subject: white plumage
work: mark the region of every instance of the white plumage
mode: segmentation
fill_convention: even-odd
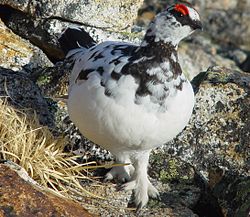
[[[178,4],[159,14],[150,25],[141,46],[120,42],[104,42],[98,45],[83,29],[68,29],[64,32],[59,40],[63,49],[68,53],[67,58],[72,61],[74,65],[70,79],[68,110],[71,119],[83,134],[87,138],[114,154],[118,163],[128,163],[132,165],[121,167],[114,167],[106,176],[106,181],[116,178],[121,181],[128,181],[123,186],[123,190],[133,190],[135,195],[135,205],[140,208],[146,205],[149,197],[158,197],[158,192],[148,179],[147,169],[150,150],[172,140],[187,125],[194,106],[194,96],[192,87],[183,74],[179,65],[176,49],[179,41],[201,26],[198,13],[188,5]]]

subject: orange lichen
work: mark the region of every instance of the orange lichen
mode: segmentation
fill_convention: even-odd
[[[16,58],[23,59],[22,63],[23,62],[28,62],[31,57],[33,52],[31,47],[30,46],[27,42],[16,35],[5,26],[1,20],[0,21],[0,65],[4,66],[8,65],[9,66],[13,66],[17,65],[16,60]]]

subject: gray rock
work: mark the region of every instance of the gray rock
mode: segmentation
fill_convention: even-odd
[[[175,139],[164,147],[166,152],[179,156],[183,159],[195,165],[197,169],[206,173],[211,166],[219,166],[229,170],[236,170],[245,175],[250,175],[250,115],[249,111],[250,103],[250,75],[242,72],[220,67],[212,67],[205,72],[197,76],[193,81],[196,90],[199,83],[199,89],[196,95],[196,103],[190,123],[182,133]]]
[[[231,49],[223,50],[223,47],[221,50],[221,55],[223,55],[228,58],[232,60],[239,66],[243,65],[247,60],[247,53],[240,49],[235,49],[229,50]]]
[[[31,16],[36,19],[49,19],[58,18],[62,20],[68,21],[72,23],[80,23],[97,27],[104,28],[109,28],[113,30],[119,30],[125,29],[132,25],[136,17],[138,8],[143,4],[143,0],[125,0],[121,2],[120,0],[104,1],[93,1],[83,0],[85,1],[75,0],[64,1],[56,0],[35,0],[31,2],[28,0],[2,0],[1,4],[10,6],[15,9],[23,12]]]
[[[243,11],[237,8],[236,9],[224,10],[219,10],[217,9],[213,10],[209,10],[209,14],[205,18],[205,31],[208,31],[213,38],[223,44],[232,44],[237,47],[246,48],[244,49],[250,50],[250,22],[249,23],[250,16],[248,11],[244,9]]]
[[[246,60],[241,64],[241,67],[243,71],[250,72],[250,52],[248,52],[248,56]]]
[[[230,59],[219,54],[219,49],[220,49],[218,45],[212,43],[210,39],[206,37],[201,35],[202,36],[196,36],[196,37],[192,39],[192,43],[187,43],[189,42],[183,43],[181,44],[178,51],[180,63],[183,71],[189,80],[191,80],[197,75],[201,72],[206,70],[211,66],[218,65],[229,68],[239,70],[239,68],[234,61]]]
[[[33,113],[35,112],[38,116],[39,120],[41,124],[46,125],[53,127],[54,123],[53,119],[53,115],[49,108],[47,101],[43,97],[39,88],[33,81],[29,79],[27,75],[19,71],[16,72],[11,70],[0,67],[0,96],[7,99],[8,103],[17,108],[23,110],[27,113]]]
[[[34,46],[29,42],[23,39],[16,35],[9,29],[8,29],[0,19],[0,66],[11,69],[16,70],[20,70],[24,67],[30,71],[32,72],[33,69],[39,67],[48,67],[52,66],[52,64],[47,57],[41,50]]]
[[[126,207],[131,206],[132,198],[131,192],[118,191],[114,184],[106,183],[103,191],[95,190],[93,186],[89,186],[88,190],[106,198],[107,200],[101,202],[98,206],[97,214],[104,217],[109,216],[124,216],[133,217],[137,216],[174,217],[199,217],[192,211],[200,197],[201,193],[200,189],[195,185],[195,173],[193,167],[177,159],[172,159],[171,163],[166,163],[166,155],[164,156],[155,155],[151,157],[151,164],[154,169],[152,174],[150,175],[155,178],[151,181],[158,189],[160,193],[160,200],[150,200],[148,206],[136,213],[135,208],[131,207],[130,209]],[[99,201],[92,200],[90,204],[96,207]],[[159,161],[159,159],[165,158],[165,160]],[[116,207],[112,209],[108,207]]]
[[[53,62],[56,62],[65,57],[57,41],[58,38],[63,29],[69,26],[82,26],[87,30],[99,41],[109,38],[111,40],[116,37],[127,39],[132,25],[137,15],[137,9],[142,5],[142,0],[131,1],[131,0],[122,1],[117,0],[107,1],[84,1],[84,2],[77,0],[66,1],[52,0],[34,1],[30,2],[25,0],[21,3],[15,0],[3,0],[0,4],[0,12],[4,11],[4,13],[0,13],[0,17],[4,20],[5,24],[17,34],[24,38],[29,40],[33,44],[42,49]]]

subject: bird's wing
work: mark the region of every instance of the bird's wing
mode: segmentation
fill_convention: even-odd
[[[131,63],[134,58],[134,54],[138,46],[131,44],[123,42],[104,42],[92,47],[87,50],[84,48],[79,48],[71,51],[72,55],[70,57],[74,64],[72,71],[72,75],[70,79],[70,83],[71,85],[78,82],[83,82],[88,80],[91,76],[96,75],[101,76],[101,78],[104,83],[108,80],[112,78],[117,79],[121,73],[123,67],[129,63]]]

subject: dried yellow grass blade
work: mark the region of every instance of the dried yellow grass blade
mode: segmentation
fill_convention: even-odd
[[[79,195],[104,199],[85,190],[78,181],[81,180],[91,180],[91,178],[83,175],[82,171],[86,171],[92,169],[100,168],[106,166],[96,166],[96,162],[91,162],[84,164],[80,164],[76,162],[77,157],[64,152],[65,140],[62,138],[54,138],[48,128],[40,126],[37,118],[35,114],[29,118],[24,112],[15,109],[7,105],[1,98],[0,100],[0,157],[6,160],[10,160],[24,168],[33,179],[41,185],[58,195],[63,197],[74,198],[72,192],[76,191]]]

